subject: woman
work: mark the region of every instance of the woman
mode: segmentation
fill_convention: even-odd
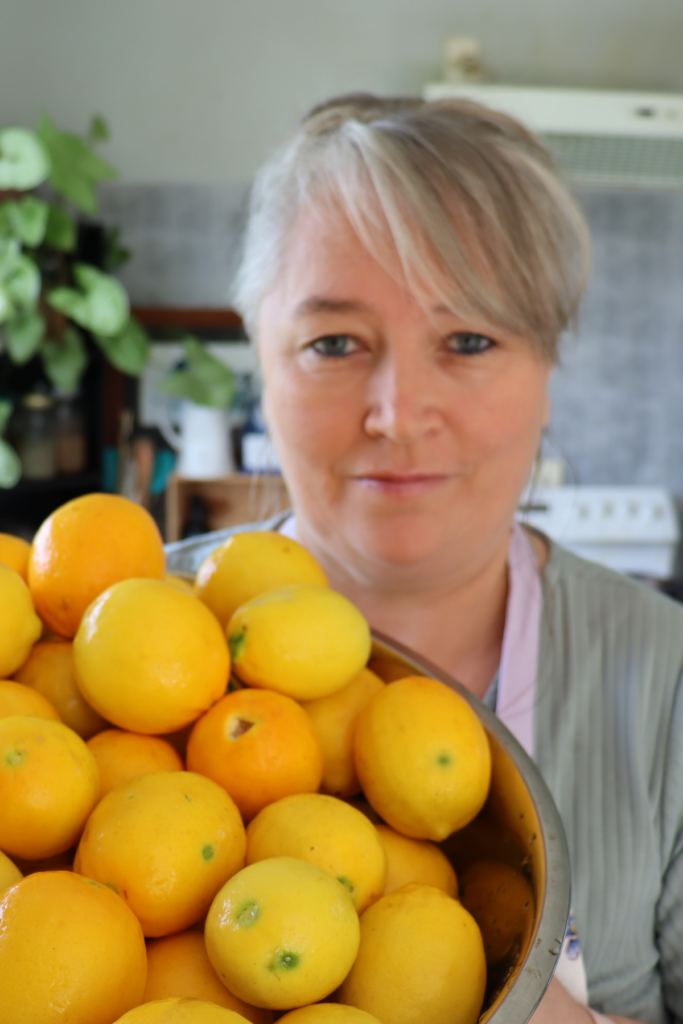
[[[381,100],[365,95],[342,97],[313,110],[257,179],[238,287],[238,305],[259,352],[264,382],[264,410],[293,500],[294,515],[280,525],[315,554],[334,588],[348,596],[377,628],[427,656],[492,705],[533,755],[555,798],[566,829],[572,863],[574,912],[586,967],[591,1010],[555,979],[535,1015],[535,1024],[607,1018],[659,1024],[683,1018],[683,778],[682,713],[678,686],[683,665],[683,609],[632,581],[569,555],[540,535],[513,524],[549,412],[547,388],[560,334],[576,309],[585,273],[587,244],[584,222],[539,143],[514,120],[469,103]],[[194,568],[218,538],[193,548]]]

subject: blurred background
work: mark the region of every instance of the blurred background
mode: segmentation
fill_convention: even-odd
[[[85,454],[76,471],[24,472],[17,486],[0,490],[0,528],[29,534],[49,508],[87,489],[117,488],[150,504],[170,539],[279,508],[287,500],[258,414],[258,383],[238,319],[229,310],[229,289],[248,189],[256,168],[308,107],[334,93],[349,90],[418,94],[449,77],[513,85],[683,95],[683,6],[679,0],[573,0],[460,0],[159,0],[0,0],[0,127],[34,127],[43,113],[62,131],[82,136],[94,115],[102,116],[110,132],[96,150],[120,175],[99,185],[97,213],[80,214],[79,259],[99,261],[85,251],[99,231],[116,228],[131,257],[115,271],[152,343],[150,364],[139,376],[119,372],[93,347],[90,365],[69,410],[85,436]],[[615,543],[608,521],[627,509],[633,528],[620,521],[621,543],[667,546],[666,562],[624,564],[628,570],[673,581],[681,574],[673,556],[678,530],[675,513],[683,492],[683,177],[662,182],[598,182],[578,177],[572,184],[587,213],[594,239],[593,269],[577,332],[566,339],[564,359],[552,386],[553,416],[547,442],[547,482],[573,488],[574,503],[556,528],[568,538],[575,520],[594,521],[593,544]],[[177,366],[188,366],[180,340],[190,333],[235,374],[228,419],[229,459],[203,483],[201,470],[176,474],[172,431],[180,429],[179,395],[163,398],[156,385]],[[25,394],[50,391],[37,356],[0,383],[14,406],[7,437],[16,449],[37,424],[26,421]],[[552,511],[545,500],[528,503],[541,520]],[[467,40],[464,57],[447,40]],[[242,444],[244,434],[256,435],[263,443]]]

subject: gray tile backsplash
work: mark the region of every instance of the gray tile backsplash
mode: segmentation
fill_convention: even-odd
[[[683,192],[606,191],[596,189],[580,193],[592,229],[594,248],[592,271],[576,334],[566,338],[562,365],[556,372],[551,386],[553,410],[548,447],[564,456],[570,467],[569,478],[581,483],[648,484],[663,486],[683,497]],[[120,275],[137,305],[226,306],[248,186],[110,184],[101,189],[101,218],[123,228],[123,241],[135,254]]]

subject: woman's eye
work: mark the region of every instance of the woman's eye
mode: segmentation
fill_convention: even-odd
[[[465,332],[457,332],[448,338],[447,343],[449,350],[456,353],[467,355],[474,355],[482,353],[486,351],[492,347],[494,343],[489,337],[475,333]]]
[[[328,357],[344,357],[349,355],[358,349],[358,345],[351,336],[341,335],[330,335],[318,339],[312,343],[311,348],[319,354]]]

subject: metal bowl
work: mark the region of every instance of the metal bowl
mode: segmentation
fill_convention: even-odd
[[[389,637],[373,631],[373,657],[408,673],[428,676],[446,683],[470,704],[487,731],[492,754],[492,781],[487,803],[474,823],[441,845],[457,868],[469,842],[474,853],[486,853],[487,837],[492,837],[497,845],[491,855],[518,863],[530,881],[534,892],[535,912],[533,924],[520,939],[511,958],[498,970],[493,986],[489,985],[479,1024],[526,1024],[538,1005],[554,973],[567,926],[570,898],[570,873],[568,851],[560,818],[551,795],[536,766],[509,731],[485,705],[446,673]]]
[[[442,681],[458,693],[470,704],[487,731],[492,754],[492,781],[486,805],[472,824],[441,845],[458,870],[469,844],[473,854],[483,856],[487,854],[487,836],[493,838],[496,847],[490,852],[494,859],[505,859],[519,866],[531,882],[535,902],[533,923],[520,938],[509,960],[494,969],[493,985],[489,983],[479,1024],[527,1024],[552,978],[565,936],[570,904],[570,872],[568,851],[561,821],[552,797],[536,766],[510,732],[486,706],[450,676],[396,641],[374,630],[372,660],[382,659],[384,666],[409,674],[423,675]],[[192,579],[181,557],[182,551],[173,551],[169,572]]]

